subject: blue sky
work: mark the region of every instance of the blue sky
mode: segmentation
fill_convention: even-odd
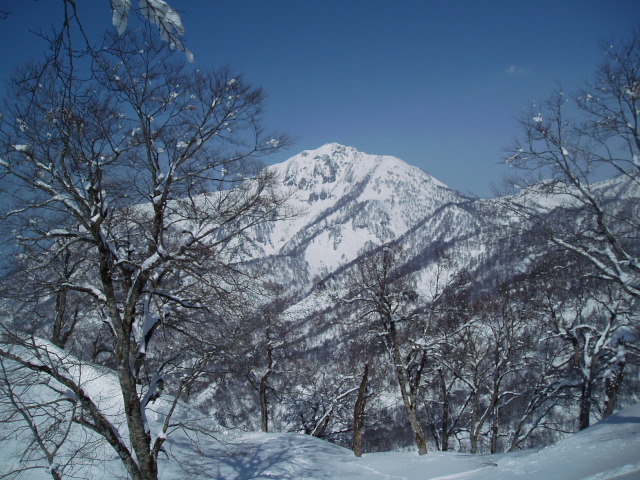
[[[331,142],[348,144],[368,153],[393,155],[420,167],[448,185],[463,192],[491,196],[491,183],[498,183],[506,169],[501,164],[504,150],[517,132],[516,116],[533,101],[545,99],[559,84],[569,92],[588,80],[601,58],[600,41],[628,35],[632,28],[640,26],[640,5],[637,0],[486,1],[380,0],[170,0],[170,4],[182,12],[188,46],[201,67],[231,66],[253,84],[263,87],[268,95],[265,123],[268,129],[286,132],[297,139],[293,148],[271,159],[279,162],[300,151]],[[28,31],[58,22],[61,0],[3,0],[0,9],[14,12],[0,24],[0,54],[6,67],[41,53],[46,46]],[[79,11],[93,32],[110,28],[109,0],[77,0]]]

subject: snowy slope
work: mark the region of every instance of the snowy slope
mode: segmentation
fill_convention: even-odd
[[[640,404],[637,404],[584,431],[546,448],[492,456],[485,456],[438,452],[431,452],[421,457],[414,453],[398,452],[367,454],[360,458],[354,457],[350,451],[308,436],[293,434],[247,434],[231,439],[229,444],[208,444],[203,456],[187,452],[191,459],[217,476],[230,480],[269,479],[294,480],[313,479],[356,480],[398,479],[407,480],[451,480],[455,479],[480,480],[601,480],[608,479],[625,480],[640,479]]]
[[[555,444],[537,451],[531,451],[515,454],[497,455],[494,459],[497,465],[492,472],[485,472],[481,475],[468,478],[503,480],[516,478],[529,479],[561,480],[584,479],[594,480],[607,479],[640,479],[640,403],[611,416],[586,430],[577,433]]]
[[[291,195],[290,207],[301,215],[296,218],[271,225],[261,231],[255,257],[270,256],[296,256],[305,260],[311,276],[333,271],[341,265],[350,262],[368,248],[386,243],[400,237],[445,204],[465,200],[463,196],[450,189],[423,171],[394,157],[370,155],[338,144],[327,144],[315,150],[305,151],[280,164],[270,167],[282,180],[283,192]]]
[[[348,450],[313,437],[299,434],[275,434],[238,432],[219,429],[211,430],[211,420],[188,408],[179,407],[178,418],[190,417],[190,422],[198,431],[177,430],[167,439],[166,448],[169,458],[163,457],[160,463],[161,478],[165,480],[182,479],[205,480],[213,479],[240,480],[276,479],[283,480],[391,480],[451,480],[455,479],[494,480],[599,480],[610,479],[625,480],[640,479],[640,404],[636,404],[585,430],[544,449],[489,456],[471,455],[442,452],[431,452],[422,457],[410,452],[371,453],[358,459]],[[115,455],[106,448],[99,463],[87,465],[79,458],[75,458],[74,478],[124,478],[124,473]],[[91,375],[85,386],[90,393],[115,414],[118,409],[113,403],[113,394],[103,395],[105,391],[114,392],[115,373],[100,368],[100,375]],[[15,466],[21,448],[26,446],[28,430],[24,428],[19,435],[0,441],[0,477]],[[162,422],[164,405],[160,404],[149,409],[147,413],[152,431]],[[36,480],[51,478],[46,468],[37,468],[26,472],[25,478]],[[88,440],[86,432],[76,429],[69,441],[77,445]],[[115,422],[124,434],[124,423]],[[93,371],[89,365],[84,365],[88,371]],[[48,395],[40,390],[37,395]]]
[[[432,452],[420,458],[416,453],[397,452],[369,454],[358,459],[347,450],[312,437],[296,434],[265,434],[261,433],[232,435],[222,439],[224,443],[208,442],[199,453],[173,441],[173,452],[187,461],[187,470],[191,470],[192,478],[202,478],[214,474],[229,480],[268,479],[351,479],[355,480],[398,479],[411,480],[444,479],[510,480],[517,478],[522,480],[623,479],[628,480],[640,478],[640,405],[635,405],[586,430],[544,449],[492,456],[484,456],[437,452]],[[169,478],[173,467],[166,465],[164,478]]]

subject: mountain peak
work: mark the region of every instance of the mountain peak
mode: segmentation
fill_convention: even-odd
[[[295,211],[304,212],[300,217],[279,223],[273,227],[268,239],[263,242],[265,254],[293,254],[306,260],[308,271],[314,274],[329,271],[352,260],[370,245],[380,245],[396,239],[431,215],[444,205],[464,201],[464,197],[443,185],[421,169],[414,167],[395,157],[363,153],[355,148],[335,143],[330,143],[313,150],[306,150],[282,163],[268,167],[278,175],[289,197],[289,204]]]
[[[347,146],[337,143],[328,143],[316,149],[303,151],[280,164],[272,166],[281,174],[285,185],[294,186],[299,189],[308,190],[311,184],[328,186],[326,184],[344,183],[353,184],[361,181],[366,178],[395,174],[417,178],[442,188],[449,188],[419,168],[411,166],[399,158],[385,155],[374,155],[365,153],[351,146]]]
[[[306,150],[300,153],[300,155],[305,157],[309,156],[313,158],[322,156],[327,155],[332,157],[335,156],[348,156],[357,154],[362,152],[358,151],[355,147],[347,146],[338,143],[332,142],[333,143],[328,143],[316,149],[312,150]]]
[[[323,191],[323,197],[331,192],[341,197],[344,189],[350,189],[356,184],[375,175],[376,170],[384,163],[389,163],[389,167],[396,169],[403,170],[410,167],[401,160],[390,157],[384,157],[366,154],[353,147],[343,145],[336,143],[329,143],[313,150],[306,150],[282,163],[272,167],[278,170],[283,180],[284,185],[291,186],[302,191],[314,191],[318,194]],[[340,193],[336,192],[336,188],[340,189]]]

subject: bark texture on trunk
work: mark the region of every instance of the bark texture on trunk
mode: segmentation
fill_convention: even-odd
[[[366,391],[368,382],[369,368],[370,368],[369,363],[366,363],[364,367],[364,372],[359,387],[357,397],[354,408],[353,433],[352,449],[356,457],[362,457],[362,437],[364,422],[364,415],[366,404]]]

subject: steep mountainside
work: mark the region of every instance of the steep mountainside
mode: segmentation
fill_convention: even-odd
[[[348,347],[345,337],[359,335],[357,326],[348,326],[359,314],[340,303],[349,289],[349,280],[361,259],[369,257],[385,246],[392,246],[398,256],[393,275],[408,278],[421,299],[416,308],[423,308],[443,282],[464,270],[480,284],[498,282],[495,272],[517,273],[518,267],[487,268],[487,264],[508,264],[509,243],[493,224],[497,209],[497,204],[467,197],[449,188],[426,173],[394,157],[370,155],[342,145],[328,144],[316,150],[305,151],[280,164],[269,167],[282,179],[281,193],[290,195],[289,207],[299,214],[294,218],[263,226],[246,237],[253,239],[240,247],[238,258],[262,279],[281,286],[280,297],[259,316],[257,332],[262,346],[248,353],[248,375],[224,379],[224,388],[208,387],[198,393],[195,403],[226,422],[259,428],[254,422],[260,418],[255,392],[260,378],[266,378],[279,402],[270,415],[273,429],[278,432],[299,428],[299,422],[312,424],[315,420],[297,415],[318,414],[326,401],[319,398],[334,395],[344,374],[345,386],[356,377],[345,355]],[[406,435],[402,411],[398,409],[394,376],[378,379],[377,391],[385,393],[370,401],[371,412],[383,412],[388,417],[371,436],[373,449],[390,448]],[[300,378],[291,372],[306,368],[310,374]],[[265,365],[266,358],[273,358],[274,366]],[[379,366],[377,376],[386,367]]]
[[[243,259],[265,266],[274,281],[301,291],[307,290],[315,280],[332,277],[360,257],[385,244],[394,243],[402,248],[405,273],[413,273],[419,277],[418,288],[426,291],[438,258],[449,257],[451,272],[466,268],[476,269],[491,259],[488,254],[495,235],[489,221],[495,214],[496,207],[493,203],[470,198],[449,188],[425,172],[394,157],[370,155],[349,147],[336,144],[327,144],[315,150],[305,151],[280,164],[269,167],[282,179],[283,193],[291,196],[290,205],[298,215],[294,219],[282,221],[261,228],[253,237],[256,241],[249,248],[245,247]],[[495,252],[505,248],[503,244],[491,247]]]
[[[478,232],[476,201],[449,188],[421,170],[394,157],[370,155],[338,144],[328,144],[316,150],[305,151],[280,164],[270,167],[280,176],[284,193],[291,196],[290,205],[298,214],[296,218],[263,227],[254,237],[256,241],[244,254],[253,260],[266,261],[283,273],[282,282],[287,284],[292,279],[300,286],[314,278],[327,276],[378,246],[395,241],[407,244],[416,260],[431,255],[433,248],[451,248],[451,242],[464,241]],[[470,247],[479,254],[483,247]]]

